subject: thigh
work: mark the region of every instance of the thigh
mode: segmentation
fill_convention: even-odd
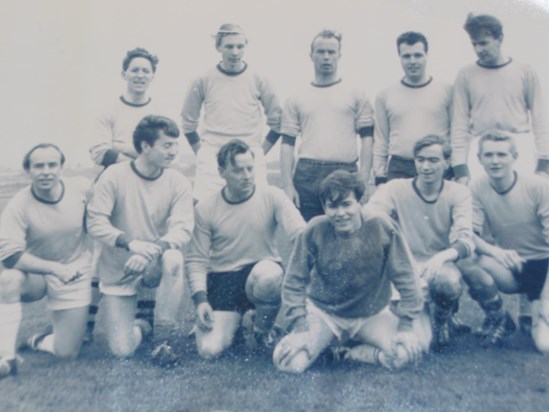
[[[397,331],[399,320],[397,316],[392,313],[388,306],[380,312],[365,319],[354,333],[354,337],[365,343],[367,343],[377,347],[386,352],[390,350],[392,340]]]
[[[208,300],[214,311],[220,311],[235,312],[242,314],[254,307],[252,303],[248,298],[246,294],[246,285],[248,277],[255,264],[250,264],[237,271],[231,272],[221,272],[209,273],[207,277],[207,288]]]
[[[32,274],[25,274],[22,280],[21,289],[21,302],[30,302],[42,299],[47,293],[47,287],[46,280],[44,275]]]
[[[77,356],[85,334],[88,312],[88,306],[77,308],[53,311],[54,350],[57,356]]]
[[[519,285],[514,276],[512,272],[506,268],[494,259],[486,255],[482,255],[479,260],[480,266],[487,271],[489,275],[493,278],[499,290],[505,293],[516,293],[519,289]]]

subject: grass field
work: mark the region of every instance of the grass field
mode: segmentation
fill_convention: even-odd
[[[151,365],[145,355],[126,360],[112,358],[108,354],[100,315],[96,338],[92,345],[84,347],[78,361],[60,362],[45,354],[23,352],[24,361],[16,377],[0,381],[0,411],[286,411],[546,411],[549,406],[549,358],[536,352],[529,337],[516,334],[504,349],[482,350],[473,335],[461,337],[443,353],[427,355],[417,367],[393,372],[374,367],[347,363],[326,364],[318,363],[301,376],[285,375],[277,372],[267,355],[249,355],[233,350],[217,360],[209,362],[198,359],[192,339],[186,337],[190,315],[188,309],[181,316],[180,336],[176,348],[182,359],[181,366],[164,370]],[[24,318],[20,334],[20,340],[42,329],[49,321],[45,301],[24,306]],[[464,295],[459,316],[474,327],[480,324],[483,316],[474,302]],[[516,313],[516,299],[508,297],[505,304]],[[0,196],[0,210],[11,192]],[[20,184],[10,184],[10,191]]]

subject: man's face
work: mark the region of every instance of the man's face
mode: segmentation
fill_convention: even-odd
[[[163,131],[159,131],[159,137],[152,146],[145,142],[142,145],[142,153],[150,164],[163,169],[168,167],[176,157],[178,152],[178,139],[173,137],[167,136]]]
[[[228,162],[225,168],[220,168],[219,171],[222,178],[226,181],[228,189],[232,194],[238,197],[245,198],[251,195],[254,189],[255,172],[254,167],[254,159],[251,152],[247,151],[248,152],[237,154],[234,158],[234,163]]]
[[[48,147],[36,149],[30,156],[30,166],[28,172],[34,189],[40,191],[48,191],[53,189],[58,184],[62,168],[61,161],[61,154],[54,148]]]
[[[418,42],[411,45],[402,42],[399,46],[399,53],[401,64],[407,78],[413,81],[419,81],[424,77],[427,63],[427,53],[426,53],[422,42]]]
[[[243,58],[247,42],[245,36],[241,34],[235,34],[226,36],[221,39],[221,44],[216,48],[220,53],[222,57],[223,65],[226,67],[231,67],[240,66]]]
[[[444,158],[442,145],[438,144],[432,144],[421,149],[417,154],[414,159],[416,170],[418,174],[418,182],[426,184],[432,184],[438,182],[442,182],[445,170],[448,166],[448,161]]]
[[[502,38],[495,38],[489,33],[484,31],[474,36],[471,36],[471,41],[475,52],[478,58],[479,63],[489,66],[497,65],[500,59],[501,55],[501,50]]]
[[[342,234],[351,234],[360,228],[361,224],[361,206],[359,202],[356,198],[353,191],[349,195],[339,202],[337,204],[329,200],[326,201],[324,205],[324,210],[327,217],[328,217],[336,232]]]
[[[127,88],[130,93],[145,93],[147,90],[154,77],[154,74],[151,63],[148,59],[140,57],[136,57],[131,60],[127,70],[122,72],[122,77],[127,83]]]
[[[516,159],[511,150],[511,143],[507,141],[494,141],[488,140],[483,142],[481,150],[479,154],[479,160],[488,175],[490,179],[500,179],[511,176],[513,172],[513,165]]]
[[[325,38],[319,37],[314,40],[313,47],[310,56],[314,66],[315,73],[326,76],[337,73],[338,62],[340,57],[339,44],[338,40],[335,38]]]

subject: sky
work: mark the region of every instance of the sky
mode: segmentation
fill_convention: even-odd
[[[3,144],[0,153],[0,169],[18,169],[25,152],[39,142],[57,143],[65,152],[69,167],[92,166],[87,149],[95,140],[91,133],[93,121],[104,106],[122,93],[125,85],[120,76],[122,60],[127,50],[144,46],[161,59],[150,93],[167,110],[167,114],[179,122],[179,113],[185,92],[191,81],[217,63],[219,58],[211,36],[221,24],[230,22],[242,25],[249,38],[245,59],[250,66],[269,79],[282,101],[299,85],[312,80],[313,73],[309,55],[309,45],[315,34],[323,28],[337,29],[343,36],[340,76],[367,90],[372,101],[380,90],[399,80],[403,76],[395,46],[396,37],[405,30],[423,31],[430,43],[428,71],[435,77],[452,83],[459,68],[476,60],[470,42],[462,27],[468,12],[493,14],[502,20],[504,31],[504,53],[518,60],[530,63],[537,69],[545,90],[549,92],[549,52],[545,44],[549,36],[549,0],[315,0],[78,0],[26,0],[2,0],[3,10],[0,16],[0,83],[5,96],[0,102],[1,112],[0,135]],[[190,153],[188,145],[182,141],[182,152]],[[269,158],[279,157],[277,147]]]

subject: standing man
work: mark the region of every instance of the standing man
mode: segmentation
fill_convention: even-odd
[[[281,108],[278,99],[266,79],[251,70],[243,59],[248,40],[246,35],[238,25],[230,24],[222,24],[215,36],[215,46],[222,59],[217,66],[193,82],[187,93],[181,113],[184,133],[197,157],[197,166],[193,192],[194,200],[199,201],[220,190],[225,185],[217,170],[216,156],[220,148],[231,140],[237,138],[247,143],[255,154],[255,161],[257,184],[266,185],[267,170],[264,156],[276,142],[280,135]],[[262,143],[262,136],[265,123],[262,113],[262,108],[265,114],[267,124],[270,130]],[[205,112],[200,134],[198,130],[202,106]]]
[[[397,47],[402,67],[404,71],[404,76],[400,82],[384,90],[377,96],[375,104],[376,120],[374,147],[374,168],[376,185],[397,178],[411,178],[417,175],[413,157],[413,146],[421,138],[427,135],[437,135],[449,138],[451,115],[452,87],[433,78],[426,70],[428,57],[428,42],[423,34],[416,32],[406,32],[397,37]]]
[[[75,358],[78,354],[85,334],[88,306],[91,300],[91,260],[90,243],[84,230],[83,221],[87,198],[91,182],[80,178],[60,178],[65,158],[57,146],[47,143],[37,145],[26,154],[23,160],[23,167],[31,179],[31,186],[23,189],[12,198],[3,211],[0,222],[0,259],[5,268],[0,274],[0,379],[17,373],[16,350],[16,340],[22,315],[22,302],[35,301],[47,295],[49,308],[53,314],[53,331],[32,336],[28,342],[31,349],[49,352],[60,358]]]
[[[296,241],[283,284],[282,294],[285,322],[291,326],[291,332],[278,343],[273,354],[274,365],[283,372],[301,373],[308,368],[325,348],[337,342],[352,339],[361,343],[345,352],[344,359],[360,361],[395,368],[414,363],[428,350],[432,333],[428,315],[423,310],[424,304],[404,238],[394,222],[380,215],[362,215],[360,202],[366,186],[356,175],[343,170],[332,172],[321,184],[320,196],[326,215],[311,220]],[[390,304],[392,283],[400,293],[402,299],[396,304]]]
[[[106,169],[96,184],[87,212],[87,225],[89,233],[97,240],[101,247],[97,267],[100,280],[100,289],[104,296],[107,321],[107,336],[111,352],[118,356],[131,356],[144,337],[151,333],[152,323],[144,319],[135,319],[137,291],[143,287],[157,287],[162,277],[174,276],[182,270],[183,260],[181,250],[189,242],[194,223],[191,189],[188,180],[177,171],[168,167],[177,154],[179,131],[175,122],[165,117],[150,115],[140,121],[134,133],[134,148],[139,155],[134,161],[117,164]],[[164,344],[165,351],[171,351]]]
[[[398,179],[381,186],[372,197],[365,208],[386,213],[397,220],[408,243],[413,256],[418,264],[418,273],[427,285],[434,308],[434,346],[436,350],[448,344],[452,335],[464,332],[465,327],[452,317],[457,311],[458,301],[462,291],[461,274],[455,263],[459,259],[469,256],[474,249],[472,226],[472,209],[470,192],[468,188],[455,182],[445,181],[443,176],[450,163],[451,149],[446,138],[438,136],[430,135],[416,141],[413,151],[415,164],[418,176],[410,179]]]
[[[331,30],[324,30],[315,36],[312,42],[310,55],[314,68],[314,81],[286,102],[283,113],[282,129],[283,139],[281,150],[281,170],[282,186],[287,195],[299,208],[306,221],[324,212],[318,196],[318,191],[321,181],[334,170],[342,169],[354,172],[358,171],[357,163],[360,158],[360,174],[366,183],[370,175],[373,139],[373,110],[365,93],[346,83],[338,75],[338,62],[341,56],[341,34]],[[294,148],[297,135],[301,135],[301,145],[298,152],[298,160],[294,170]],[[360,156],[357,148],[357,134],[360,135]]]
[[[483,327],[483,346],[500,346],[515,330],[515,325],[510,315],[502,309],[501,293],[524,293],[532,303],[532,320],[531,335],[537,349],[544,353],[549,353],[549,285],[547,274],[549,267],[549,181],[539,176],[529,175],[513,170],[518,154],[514,140],[509,133],[496,131],[484,134],[479,140],[478,157],[487,174],[472,181],[473,211],[476,249],[477,255],[459,263],[469,287],[471,296],[480,304],[486,315]],[[489,233],[495,244],[488,243],[484,238]]]
[[[235,139],[222,146],[217,156],[219,173],[226,183],[225,187],[196,205],[196,224],[187,259],[187,274],[196,311],[196,341],[199,355],[207,359],[216,357],[231,346],[243,314],[247,312],[242,323],[247,323],[249,337],[257,337],[256,342],[264,343],[280,306],[280,289],[284,272],[276,245],[275,233],[279,225],[283,229],[289,241],[293,240],[305,224],[298,211],[281,190],[273,186],[255,185],[254,154],[245,142]]]

